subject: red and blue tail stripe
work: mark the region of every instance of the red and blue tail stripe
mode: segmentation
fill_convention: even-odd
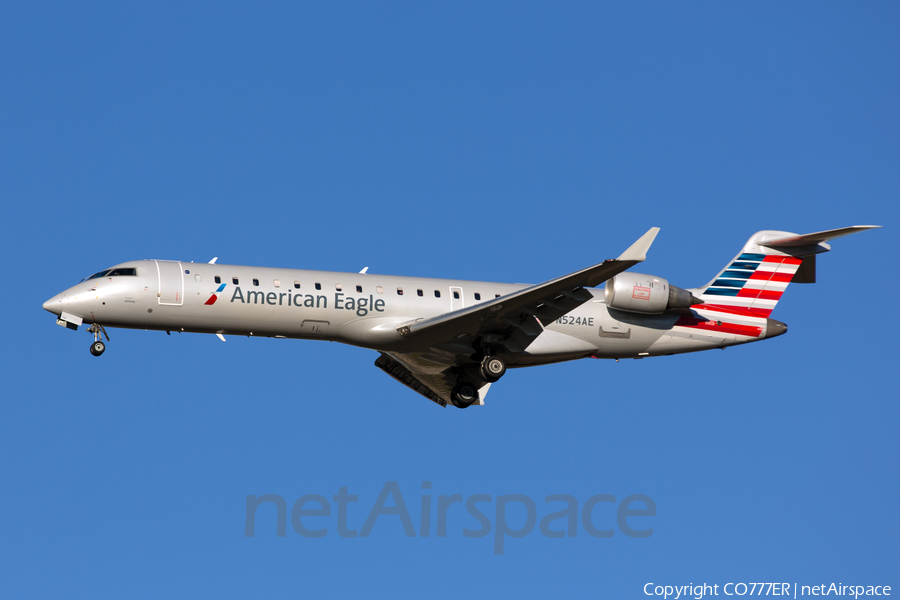
[[[771,253],[756,253],[744,252],[734,259],[703,291],[700,297],[706,303],[696,308],[746,316],[768,317],[773,310],[802,262],[801,259],[771,251]]]
[[[758,337],[771,325],[769,317],[788,286],[793,281],[805,258],[830,250],[826,241],[877,227],[873,226],[855,226],[801,235],[792,232],[768,230],[756,232],[746,243],[739,254],[706,286],[690,290],[704,302],[691,307],[692,316],[682,316],[675,325],[693,329],[705,329],[749,337]],[[798,282],[811,283],[815,281],[815,262],[811,261],[805,267]]]

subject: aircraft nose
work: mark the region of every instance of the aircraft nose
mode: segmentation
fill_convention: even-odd
[[[43,309],[56,315],[59,316],[61,312],[61,300],[60,295],[56,295],[42,304]]]

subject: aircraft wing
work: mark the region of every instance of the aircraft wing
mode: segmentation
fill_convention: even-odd
[[[459,375],[450,366],[431,361],[421,355],[411,354],[382,353],[375,362],[377,366],[398,381],[432,401],[444,407],[451,402],[451,392],[459,382]],[[474,404],[483,405],[483,400],[491,384],[487,383],[479,389],[479,400]]]
[[[514,354],[521,353],[543,331],[543,327],[594,297],[584,288],[596,286],[646,259],[646,253],[659,231],[655,226],[647,232],[617,259],[611,259],[579,271],[526,288],[490,301],[401,327],[397,331],[409,340],[420,342],[422,349],[454,356],[471,354],[472,342],[477,338],[482,338],[482,345],[501,346],[508,352]]]

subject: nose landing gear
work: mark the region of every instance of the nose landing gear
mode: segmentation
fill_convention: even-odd
[[[109,341],[109,337],[104,327],[100,323],[95,323],[86,330],[90,333],[93,333],[94,337],[94,342],[91,344],[90,351],[93,356],[100,356],[105,350],[105,345],[101,338],[101,332],[105,336],[107,341]]]

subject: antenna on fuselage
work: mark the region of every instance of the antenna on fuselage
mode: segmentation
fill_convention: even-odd
[[[366,274],[369,267],[365,267],[358,273],[362,274]]]
[[[215,264],[218,258],[219,257],[215,257],[211,260],[210,260],[208,264]]]

